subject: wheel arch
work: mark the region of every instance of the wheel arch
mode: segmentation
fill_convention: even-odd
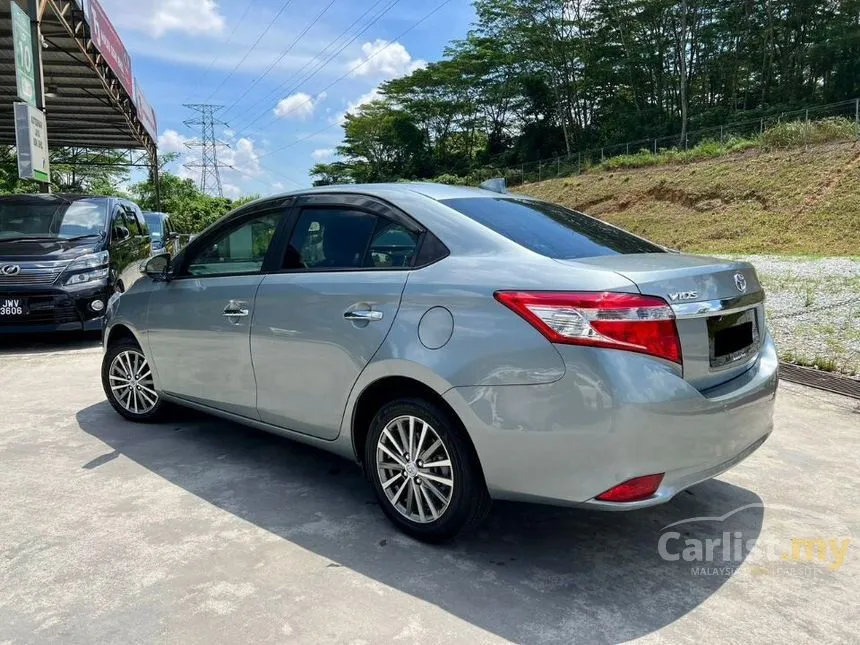
[[[363,466],[365,448],[371,422],[380,407],[393,400],[405,398],[417,398],[428,401],[444,412],[457,427],[465,439],[483,481],[486,484],[483,468],[472,438],[461,418],[440,392],[415,377],[397,374],[390,374],[376,379],[366,385],[356,398],[349,417],[349,425],[353,450],[357,460]]]
[[[142,349],[143,347],[141,341],[131,327],[123,323],[116,323],[105,331],[105,340],[104,345],[105,349],[113,344],[126,339],[132,340],[138,344]]]

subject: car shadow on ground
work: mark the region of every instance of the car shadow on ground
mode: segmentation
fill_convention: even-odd
[[[101,332],[68,332],[33,334],[0,334],[0,356],[7,355],[21,355],[48,354],[63,351],[87,349],[99,347],[101,343]]]
[[[718,516],[748,504],[755,505],[734,518],[733,530],[741,530],[746,540],[758,538],[764,516],[760,498],[750,491],[721,481],[709,481],[654,509],[625,513],[608,513],[523,504],[496,503],[485,525],[474,535],[440,546],[424,545],[400,534],[385,519],[359,469],[354,464],[313,448],[190,411],[178,411],[172,423],[146,426],[124,422],[105,401],[80,411],[76,417],[81,428],[113,449],[82,467],[94,469],[122,455],[219,508],[332,561],[329,566],[344,566],[386,585],[436,605],[466,621],[499,636],[516,642],[618,642],[644,635],[676,621],[711,596],[729,579],[729,575],[693,575],[690,562],[662,560],[657,551],[662,527],[695,516]],[[701,522],[675,528],[685,537],[705,539],[719,536],[712,523]],[[718,549],[717,560],[706,564],[713,567],[740,565],[738,561],[724,562]]]

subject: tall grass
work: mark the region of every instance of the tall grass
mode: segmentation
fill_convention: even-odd
[[[477,185],[491,176],[505,176],[512,184],[527,183],[543,178],[559,177],[598,171],[626,169],[673,164],[680,164],[728,155],[750,149],[757,149],[765,151],[860,138],[860,129],[852,119],[833,117],[809,122],[803,121],[781,123],[754,137],[730,137],[723,141],[706,140],[685,151],[675,148],[653,152],[645,148],[633,154],[618,155],[593,164],[588,160],[580,165],[566,161],[545,163],[546,172],[542,178],[535,169],[524,174],[519,169],[482,169],[466,176],[442,175],[432,180],[441,183],[464,185]]]
[[[767,130],[758,137],[758,146],[765,150],[785,148],[823,143],[831,141],[843,140],[860,137],[860,129],[854,121],[844,118],[826,118],[815,121],[801,121],[781,123]]]
[[[723,142],[707,140],[687,150],[671,149],[653,153],[644,149],[635,154],[612,157],[595,166],[594,170],[608,170],[669,164],[686,163],[730,154],[752,148],[756,148],[764,151],[824,143],[831,141],[847,140],[860,137],[860,128],[851,120],[844,118],[827,118],[808,122],[802,121],[781,123],[752,138],[730,138]]]

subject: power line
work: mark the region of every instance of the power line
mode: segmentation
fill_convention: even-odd
[[[289,96],[301,86],[315,76],[332,61],[335,57],[356,40],[402,0],[395,0],[378,14],[350,39],[323,61],[305,77],[284,93]],[[254,106],[260,105],[268,100],[297,78],[306,67],[322,55],[343,36],[384,0],[379,0],[357,19],[335,39],[319,52],[315,57],[288,79],[260,100],[254,103]],[[267,107],[255,118],[243,127],[241,131],[246,131],[271,111]]]
[[[255,1],[256,0],[249,0],[244,12],[239,20],[235,25],[222,49],[214,56],[204,72],[195,85],[194,89],[189,96],[193,96],[196,91],[203,83],[208,76],[214,66],[220,59],[223,51],[227,50],[232,43],[235,35],[249,13]]]
[[[211,100],[223,87],[256,48],[264,37],[287,8],[293,0],[287,0],[260,34],[243,57],[234,67],[231,71],[222,81],[218,86],[209,96],[206,100]]]
[[[285,50],[265,69],[263,73],[259,75],[245,91],[242,95],[247,95],[259,84],[262,79],[266,77],[277,64],[282,61],[311,28],[316,25],[320,19],[332,6],[338,0],[331,0],[315,18],[305,27]],[[242,94],[237,99],[226,108],[227,114],[240,102]]]
[[[398,41],[404,36],[441,10],[445,5],[449,4],[452,0],[444,0],[440,4],[389,42],[382,48],[357,65],[352,68],[321,90],[320,93],[326,91],[364,65]],[[311,135],[304,137],[284,146],[268,151],[260,156],[267,156],[285,150],[303,141],[318,135],[340,124],[334,123],[327,127]],[[313,100],[312,98],[295,105],[281,114],[280,117]],[[277,117],[272,122],[277,121]]]
[[[215,136],[215,124],[227,125],[215,118],[215,114],[222,109],[222,106],[207,104],[185,104],[185,107],[200,114],[200,118],[185,120],[185,126],[201,126],[201,138],[185,143],[188,148],[201,147],[201,160],[184,164],[187,169],[201,169],[200,191],[206,194],[209,189],[216,189],[218,197],[223,197],[223,192],[217,153],[217,144],[228,145],[217,140]]]

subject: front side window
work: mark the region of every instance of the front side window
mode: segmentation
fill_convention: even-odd
[[[35,197],[16,198],[0,201],[0,240],[36,238],[47,238],[67,239],[85,236],[98,236],[104,233],[107,209],[105,200],[87,199],[68,201],[58,198],[44,198]]]
[[[525,248],[554,259],[574,259],[618,254],[657,253],[666,252],[661,247],[589,216],[550,203],[510,198],[458,198],[441,201],[446,205]]]
[[[310,208],[303,211],[292,234],[283,265],[285,269],[323,269],[340,270],[347,269],[408,267],[412,265],[417,246],[418,236],[401,225],[376,215],[346,208]]]
[[[220,233],[197,249],[193,250],[187,261],[187,274],[195,276],[209,276],[229,274],[255,273],[260,271],[281,217],[281,213],[268,213],[257,216]]]

